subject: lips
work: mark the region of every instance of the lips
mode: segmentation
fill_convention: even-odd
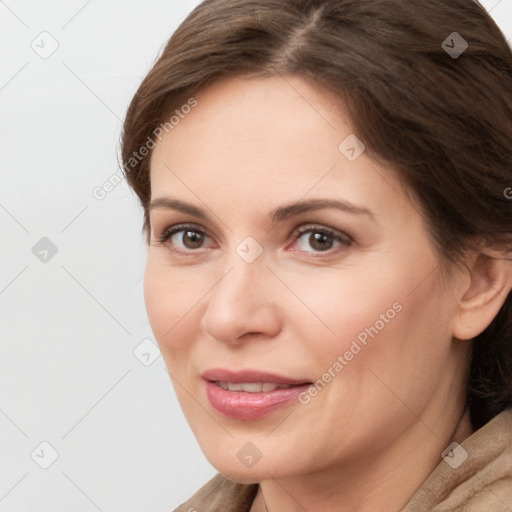
[[[311,384],[311,381],[304,379],[295,379],[276,374],[255,370],[250,370],[235,372],[224,369],[213,369],[205,371],[202,375],[202,378],[211,382],[227,382],[236,384],[243,383],[267,383],[287,385],[293,386],[307,384]]]
[[[253,420],[267,416],[278,409],[294,401],[297,402],[300,394],[307,390],[312,383],[306,380],[289,378],[284,376],[265,372],[252,370],[237,372],[221,369],[212,369],[203,373],[201,377],[205,380],[206,394],[212,407],[225,416],[232,418],[244,420]]]

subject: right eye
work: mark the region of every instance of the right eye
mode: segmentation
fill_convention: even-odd
[[[210,244],[214,241],[203,231],[194,226],[188,226],[180,225],[167,228],[159,238],[158,240],[160,244],[168,246],[170,245],[172,250],[182,253],[186,253],[195,252],[199,249],[207,248],[207,244]]]

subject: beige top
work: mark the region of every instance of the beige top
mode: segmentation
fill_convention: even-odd
[[[460,444],[468,454],[468,458],[458,465],[465,455],[458,447],[449,459],[442,460],[406,505],[402,512],[512,512],[512,408],[507,408]],[[194,494],[190,499],[178,507],[174,512],[248,512],[258,490],[258,484],[244,484],[233,482],[219,473]]]

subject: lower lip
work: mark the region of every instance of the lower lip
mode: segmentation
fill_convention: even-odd
[[[213,408],[227,417],[244,420],[252,420],[264,417],[293,401],[297,401],[300,394],[307,390],[312,384],[307,384],[286,389],[277,389],[273,391],[265,392],[238,392],[226,390],[212,382],[206,380],[206,390],[207,396]]]

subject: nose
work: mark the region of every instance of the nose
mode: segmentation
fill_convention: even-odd
[[[275,278],[272,286],[272,274],[263,261],[247,263],[241,259],[234,262],[231,268],[208,295],[209,298],[201,320],[201,326],[204,331],[218,341],[228,344],[238,344],[249,339],[264,338],[268,339],[277,335],[282,330],[282,320],[275,295],[272,291],[275,287]]]

